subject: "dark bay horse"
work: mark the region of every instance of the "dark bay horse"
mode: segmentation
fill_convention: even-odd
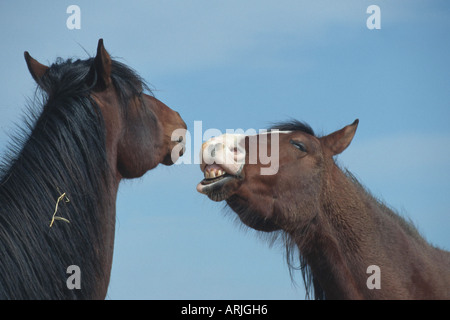
[[[215,201],[226,200],[227,205],[236,213],[242,222],[253,229],[274,233],[286,243],[288,263],[291,267],[294,249],[298,249],[302,274],[309,298],[312,292],[315,299],[450,299],[450,253],[432,246],[426,242],[412,225],[371,195],[356,179],[351,173],[337,166],[333,157],[346,149],[352,141],[358,124],[358,119],[354,123],[326,136],[318,137],[308,125],[295,121],[278,125],[270,133],[253,136],[235,135],[223,135],[209,140],[202,145],[203,162],[200,166],[206,178],[198,184],[197,190]],[[272,174],[262,173],[267,164],[250,158],[255,146],[260,149],[265,145],[272,155],[277,155],[278,165]]]
[[[60,60],[48,67],[41,64],[25,52],[26,63],[31,74],[44,96],[44,103],[29,118],[25,132],[16,145],[11,148],[1,167],[0,194],[0,299],[103,299],[106,295],[110,277],[113,253],[115,226],[115,210],[118,187],[121,180],[139,177],[159,164],[171,165],[176,160],[171,157],[172,148],[185,138],[180,136],[172,142],[171,135],[175,129],[187,128],[180,115],[152,96],[144,93],[147,87],[143,81],[133,70],[121,63],[111,59],[100,38],[95,58],[84,60]],[[67,285],[73,270],[71,266],[79,267],[79,289]]]

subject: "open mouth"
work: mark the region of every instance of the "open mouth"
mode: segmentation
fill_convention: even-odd
[[[201,182],[202,185],[209,185],[217,182],[222,180],[228,176],[228,177],[232,177],[233,176],[229,174],[223,169],[217,165],[208,165],[207,167],[206,165],[204,172],[204,176],[205,178]]]
[[[234,175],[227,173],[223,168],[216,164],[212,165],[207,165],[203,171],[204,175],[204,179],[197,185],[197,190],[201,193],[208,195],[211,199],[215,201],[219,201],[224,200],[227,196],[228,192],[226,192],[229,182],[239,179]]]

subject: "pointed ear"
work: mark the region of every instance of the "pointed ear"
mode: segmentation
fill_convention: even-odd
[[[352,124],[345,127],[324,137],[320,138],[324,151],[333,156],[342,153],[350,144],[355,134],[359,121],[357,118]]]
[[[31,55],[26,51],[25,50],[24,55],[27,65],[27,66],[34,80],[40,85],[41,85],[41,79],[46,72],[50,68],[46,66],[38,62],[38,61],[31,57]]]
[[[104,47],[103,43],[103,39],[99,39],[96,56],[89,72],[86,80],[89,86],[94,85],[94,91],[102,91],[109,87],[111,83],[111,66],[112,64],[110,56]]]

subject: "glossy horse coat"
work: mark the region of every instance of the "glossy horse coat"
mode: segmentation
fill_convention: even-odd
[[[258,141],[264,136],[243,137],[216,137],[204,143],[202,151],[205,162],[200,166],[206,178],[198,184],[197,190],[215,201],[225,201],[245,225],[258,230],[272,233],[284,241],[287,251],[288,265],[292,265],[295,249],[298,248],[300,265],[308,296],[313,292],[315,299],[450,299],[450,253],[432,246],[426,242],[413,226],[380,201],[374,198],[355,178],[351,173],[338,167],[333,158],[349,146],[355,134],[358,123],[357,119],[354,123],[324,137],[317,137],[308,125],[295,121],[274,126],[280,131],[267,134],[267,148],[278,157],[278,171],[271,175],[263,175],[260,171],[267,165],[249,161],[251,139]],[[379,289],[372,286],[370,276],[371,265],[379,267]],[[276,140],[277,148],[271,148]],[[245,162],[237,161],[245,156]],[[219,157],[225,153],[230,156]]]
[[[143,92],[146,88],[144,82],[133,70],[111,58],[100,40],[95,58],[84,60],[59,60],[49,67],[38,62],[25,51],[25,57],[29,71],[43,94],[44,103],[30,114],[23,134],[17,138],[1,168],[2,177],[0,181],[0,299],[105,299],[109,282],[113,255],[115,224],[115,205],[119,183],[122,179],[139,177],[161,163],[168,165],[177,160],[170,157],[172,148],[184,139],[183,135],[172,141],[171,136],[174,129],[187,127],[180,116],[154,97]],[[66,272],[71,265],[77,265],[81,273],[81,289],[69,289],[66,282],[69,276]],[[50,225],[53,213],[64,220],[56,220]]]

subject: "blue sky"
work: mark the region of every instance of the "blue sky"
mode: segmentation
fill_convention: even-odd
[[[414,222],[420,232],[432,243],[450,251],[449,227],[450,223],[450,74],[450,6],[448,1],[255,1],[180,1],[1,1],[0,8],[2,49],[0,53],[0,152],[4,151],[11,132],[24,114],[27,99],[33,97],[35,85],[22,58],[25,50],[42,63],[50,64],[58,57],[87,58],[87,53],[94,55],[98,39],[102,37],[110,54],[138,71],[153,87],[155,96],[180,113],[191,130],[195,121],[202,121],[203,129],[266,128],[271,122],[294,118],[308,122],[318,134],[326,134],[360,119],[357,133],[350,147],[338,158],[338,162],[354,173],[368,189]],[[292,284],[281,248],[277,243],[271,247],[254,231],[241,227],[222,203],[214,203],[194,190],[202,175],[196,164],[157,168],[138,180],[124,182],[120,187],[117,203],[117,232],[109,299],[301,299],[305,297],[300,273],[296,275],[297,285]],[[66,8],[73,3],[81,8],[81,30],[68,30]],[[366,8],[374,3],[381,8],[381,30],[368,30]]]

